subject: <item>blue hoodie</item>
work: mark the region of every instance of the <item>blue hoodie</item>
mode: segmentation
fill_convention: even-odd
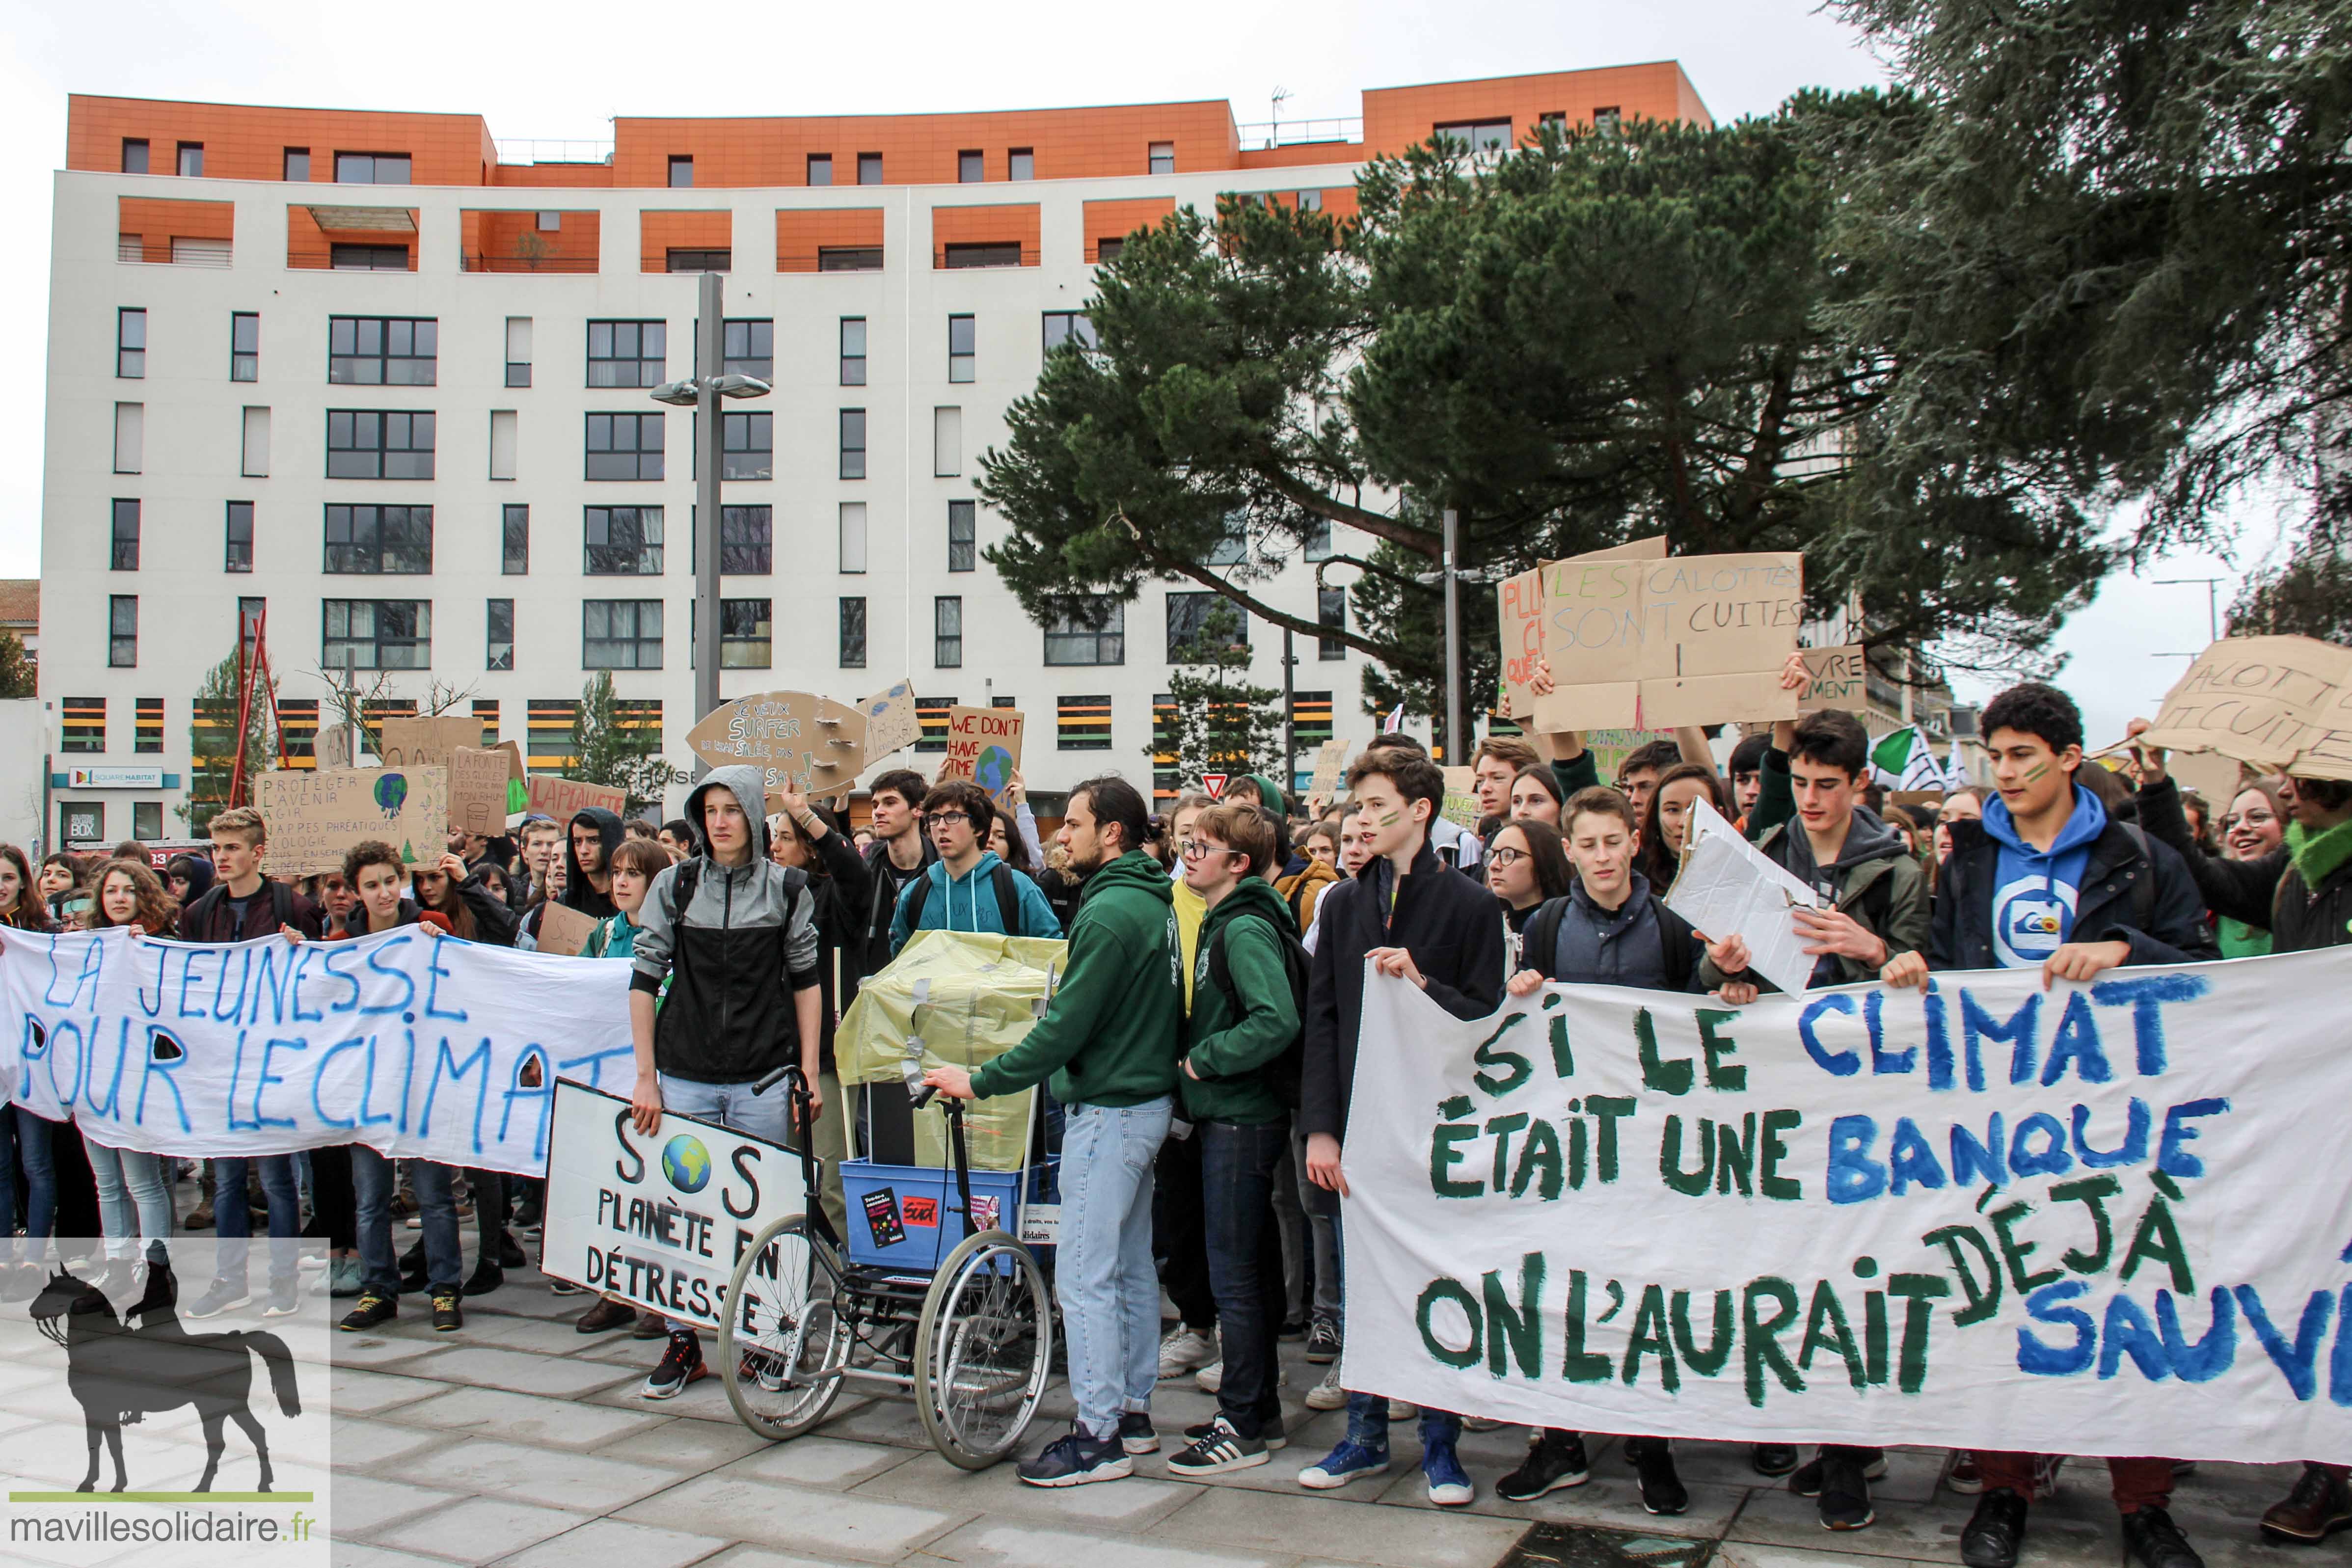
[[[1983,828],[2000,845],[1992,904],[1993,952],[2003,967],[2036,967],[2070,939],[2081,879],[2088,862],[2091,844],[2103,833],[2108,819],[2100,800],[2079,783],[2074,787],[2073,813],[2046,854],[2020,838],[2005,803],[1996,796],[1984,804]]]
[[[1021,930],[1005,933],[994,879],[1001,859],[992,851],[983,851],[971,871],[960,879],[950,878],[945,861],[935,861],[900,894],[891,927],[891,952],[895,956],[917,931],[940,929],[957,931],[1060,938],[1065,932],[1042,891],[1027,875],[1007,868],[1013,880]],[[910,924],[908,916],[914,892],[927,884],[920,922]]]

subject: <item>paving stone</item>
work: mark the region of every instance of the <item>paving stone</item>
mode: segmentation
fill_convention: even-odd
[[[469,1315],[464,1333],[473,1342],[569,1358],[599,1349],[621,1331],[614,1330],[601,1335],[582,1335],[570,1321],[514,1316]]]
[[[332,1544],[331,1560],[334,1568],[447,1568],[445,1560],[339,1539]]]
[[[403,1423],[556,1448],[585,1450],[667,1425],[666,1415],[614,1410],[577,1402],[541,1398],[496,1389],[466,1387],[451,1389],[436,1397],[402,1406],[394,1415]]]
[[[698,1568],[845,1568],[840,1563],[778,1552],[762,1547],[739,1545],[699,1564]]]
[[[488,1347],[467,1346],[448,1349],[435,1357],[427,1374],[448,1383],[508,1389],[520,1393],[556,1397],[572,1397],[611,1385],[620,1379],[614,1369],[602,1364]]]
[[[1822,1550],[1789,1548],[1733,1542],[1718,1542],[1709,1568],[1894,1568],[1902,1561]],[[1956,1546],[1953,1556],[1934,1563],[1914,1560],[1906,1568],[1953,1568],[1958,1560]]]
[[[338,1414],[331,1424],[331,1441],[333,1466],[340,1469],[373,1469],[383,1464],[424,1450],[443,1447],[451,1441],[445,1434],[410,1429],[386,1423],[355,1419]]]
[[[372,1372],[355,1367],[338,1367],[333,1370],[330,1384],[331,1408],[339,1415],[367,1415],[388,1410],[436,1394],[447,1385],[425,1379]]]
[[[419,1361],[419,1371],[423,1359],[436,1357],[451,1348],[438,1342],[371,1331],[366,1332],[344,1333],[337,1330],[334,1341],[334,1363],[339,1366],[385,1366],[392,1363]]]
[[[653,1417],[653,1425],[595,1447],[598,1456],[667,1467],[692,1474],[712,1469],[772,1447],[771,1440],[736,1424]]]
[[[391,1478],[420,1481],[441,1480],[458,1489],[602,1513],[677,1483],[676,1470],[598,1457],[484,1439],[474,1439],[419,1458],[383,1467]]]
[[[905,1463],[912,1457],[905,1450],[879,1445],[842,1441],[820,1436],[805,1436],[787,1442],[765,1442],[759,1449],[725,1466],[720,1474],[830,1490],[847,1490]]]
[[[684,1568],[728,1547],[728,1542],[720,1539],[610,1520],[594,1520],[500,1561],[500,1568],[593,1568],[604,1564],[625,1564],[629,1568]]]
[[[1038,1523],[982,1519],[930,1545],[923,1555],[949,1560],[968,1568],[1271,1568],[1294,1562],[1293,1553],[1282,1549],[1265,1554],[1180,1544],[1129,1536],[1092,1533]],[[1087,1487],[1073,1489],[1082,1492],[1104,1489]]]
[[[846,1394],[836,1407],[846,1412],[832,1416],[818,1429],[823,1436],[855,1441],[929,1449],[932,1447],[909,1397],[874,1397],[853,1406]],[[1040,1438],[1050,1429],[1033,1424],[1033,1432]]]
[[[1749,1494],[1745,1489],[1699,1484],[1684,1476],[1691,1504],[1685,1513],[1673,1516],[1652,1515],[1642,1506],[1636,1479],[1617,1462],[1594,1461],[1591,1479],[1581,1487],[1557,1490],[1531,1502],[1511,1502],[1496,1495],[1493,1482],[1504,1472],[1469,1468],[1478,1492],[1473,1502],[1462,1508],[1438,1510],[1534,1521],[1579,1523],[1671,1536],[1717,1537],[1724,1532]],[[1435,1510],[1428,1500],[1425,1479],[1415,1461],[1376,1494],[1383,1505]]]
[[[583,1521],[582,1514],[499,1499],[472,1498],[378,1531],[374,1538],[383,1544],[430,1552],[468,1563],[485,1563],[561,1534]]]
[[[1044,1516],[1086,1526],[1097,1526],[1130,1533],[1144,1533],[1153,1522],[1192,1500],[1201,1491],[1198,1484],[1136,1477],[1118,1482],[1064,1489],[1039,1489],[1021,1483],[1010,1460],[980,1471],[966,1471],[936,1453],[919,1454],[856,1488],[856,1494],[964,1510],[991,1516]]]
[[[727,1397],[721,1379],[716,1372],[667,1400],[646,1400],[640,1392],[645,1378],[657,1360],[657,1351],[644,1345],[642,1358],[625,1364],[582,1358],[569,1364],[583,1368],[600,1368],[606,1377],[617,1380],[584,1397],[588,1402],[625,1410],[655,1411],[667,1417],[719,1422],[740,1427],[741,1424]]]
[[[1875,1504],[1876,1522],[1865,1530],[1831,1534],[1822,1530],[1816,1501],[1776,1489],[1756,1490],[1727,1531],[1728,1541],[1807,1551],[1827,1549],[1855,1555],[1956,1563],[1960,1534],[1974,1505],[1974,1499],[1947,1495],[1928,1505]],[[2024,1559],[2035,1568],[2115,1568],[2122,1554],[2112,1504],[2103,1493],[2093,1499],[2078,1487],[2032,1506]]]
[[[964,1515],[860,1497],[784,1487],[749,1479],[710,1475],[692,1479],[617,1511],[628,1521],[712,1532],[748,1542],[783,1540],[825,1554],[889,1563],[964,1521]]]
[[[331,1526],[339,1539],[373,1531],[380,1525],[457,1500],[458,1494],[438,1489],[416,1486],[371,1476],[353,1476],[336,1479],[331,1501]]]
[[[1329,1496],[1282,1495],[1241,1489],[1204,1488],[1200,1498],[1155,1524],[1152,1536],[1201,1542],[1266,1552],[1296,1552],[1297,1543],[1311,1542],[1323,1553],[1346,1560],[1396,1568],[1489,1568],[1517,1542],[1525,1526],[1509,1520],[1357,1503],[1339,1503]]]

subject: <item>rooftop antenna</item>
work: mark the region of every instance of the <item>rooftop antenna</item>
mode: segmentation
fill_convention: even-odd
[[[1271,116],[1268,144],[1269,148],[1278,145],[1279,108],[1291,95],[1286,88],[1276,86],[1271,96]]]

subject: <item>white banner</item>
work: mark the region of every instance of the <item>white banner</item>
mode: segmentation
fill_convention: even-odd
[[[704,1121],[666,1112],[654,1135],[640,1135],[631,1123],[628,1100],[565,1081],[557,1088],[553,1149],[549,1166],[542,1271],[682,1321],[717,1329],[724,1308],[726,1288],[738,1261],[766,1225],[807,1212],[807,1194],[797,1152]],[[788,1089],[781,1083],[767,1092],[782,1096]]]
[[[630,965],[470,944],[417,925],[347,942],[295,943],[278,936],[236,944],[190,944],[144,938],[127,928],[57,936],[0,933],[0,987],[10,1033],[0,1064],[0,1094],[56,1121],[70,1117],[104,1145],[192,1157],[262,1154],[343,1142],[363,1142],[386,1154],[535,1175],[546,1168],[555,1080],[562,1075],[625,1089],[635,1081],[626,997]]]
[[[2038,970],[1939,974],[1930,994],[1858,985],[1726,1007],[1701,996],[1554,985],[1482,1021],[1454,1020],[1405,983],[1370,976],[1344,1154],[1348,1330],[1344,1384],[1458,1412],[1603,1433],[2271,1461],[2352,1458],[2352,1174],[2342,1149],[2352,1074],[2339,1007],[2352,976],[2352,950],[2111,973],[2095,984],[2042,990]]]

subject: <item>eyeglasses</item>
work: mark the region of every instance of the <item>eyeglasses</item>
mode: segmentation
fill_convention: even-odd
[[[1490,849],[1487,858],[1496,867],[1507,867],[1530,857],[1529,851],[1506,847]]]
[[[1227,847],[1202,840],[1185,840],[1179,847],[1182,858],[1188,860],[1199,859],[1212,854],[1233,854],[1240,852]]]
[[[2268,826],[2277,821],[2275,816],[2266,809],[2225,816],[2221,819],[2219,826],[2222,832],[2231,831],[2239,826],[2258,827]]]
[[[945,826],[967,826],[972,821],[969,814],[961,812],[944,811],[927,814],[925,820],[929,826],[936,827]]]

